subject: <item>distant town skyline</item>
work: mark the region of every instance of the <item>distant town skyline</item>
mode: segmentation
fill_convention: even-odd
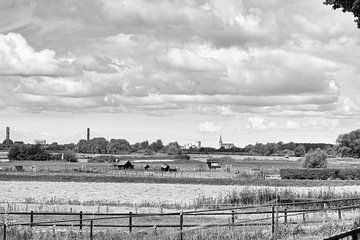
[[[100,0],[58,1],[34,0],[24,1],[11,0],[0,2],[0,100],[0,137],[5,138],[5,127],[9,126],[21,135],[31,139],[46,139],[47,143],[73,141],[71,137],[89,128],[107,138],[124,138],[132,142],[161,139],[165,142],[176,141],[183,144],[201,141],[203,146],[217,147],[220,133],[225,143],[233,143],[238,146],[259,142],[313,142],[334,143],[338,135],[359,128],[360,116],[359,76],[360,30],[356,28],[352,15],[333,10],[322,1],[306,0],[248,0],[154,1],[136,0],[132,1]]]

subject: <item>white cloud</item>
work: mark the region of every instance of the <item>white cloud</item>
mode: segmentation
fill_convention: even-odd
[[[14,33],[9,33],[5,35],[0,33],[0,75],[62,75],[73,74],[76,72],[69,67],[67,61],[60,61],[55,58],[55,53],[53,50],[45,49],[37,52],[30,46],[28,44],[24,37],[20,34]]]
[[[212,122],[204,121],[206,122],[201,123],[199,126],[199,131],[202,133],[213,133],[218,132],[222,130],[222,126],[218,125],[217,125]]]
[[[249,128],[259,130],[263,130],[268,128],[268,126],[265,122],[264,118],[260,117],[251,117],[248,119],[249,125],[246,127]]]
[[[43,111],[66,108],[71,112],[72,108],[68,98],[76,99],[76,107],[80,109],[83,104],[85,110],[91,105],[95,111],[130,111],[161,115],[162,110],[166,115],[178,111],[187,111],[204,114],[227,116],[239,116],[243,113],[256,114],[265,120],[270,116],[284,117],[305,116],[342,116],[359,114],[356,97],[346,96],[349,86],[344,86],[347,81],[355,84],[359,70],[356,63],[359,41],[351,19],[318,3],[309,0],[305,1],[268,0],[260,1],[229,1],[211,0],[200,2],[191,0],[179,2],[161,0],[156,3],[142,0],[128,1],[75,1],[70,10],[65,2],[51,3],[41,0],[35,0],[33,4],[5,5],[3,12],[13,12],[15,16],[24,16],[23,20],[11,17],[0,28],[4,33],[9,29],[19,29],[19,34],[1,35],[0,55],[4,61],[0,60],[0,74],[20,76],[0,80],[3,85],[1,102],[11,107],[28,108],[20,96],[30,95],[36,98]],[[278,122],[258,122],[257,128],[297,127],[293,123],[282,120]],[[49,99],[57,99],[51,105]],[[0,20],[6,19],[0,13]],[[34,26],[30,30],[25,26]]]

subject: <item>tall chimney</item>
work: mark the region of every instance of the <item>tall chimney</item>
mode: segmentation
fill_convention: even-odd
[[[7,148],[10,146],[10,128],[8,127],[6,127],[6,137],[5,144]]]
[[[90,128],[87,128],[87,141],[91,140],[90,139]]]

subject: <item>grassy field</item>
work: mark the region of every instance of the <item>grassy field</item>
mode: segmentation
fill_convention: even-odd
[[[356,227],[356,218],[351,220],[331,221],[331,219],[325,219],[326,215],[321,222],[314,224],[301,223],[294,225],[286,225],[280,222],[277,232],[277,239],[296,239],[300,240],[321,239]],[[185,228],[183,234],[183,240],[203,240],[207,239],[214,240],[236,240],[234,239],[256,240],[271,239],[272,235],[270,226],[259,226],[245,226],[232,228],[230,227],[215,227],[206,229],[206,226],[193,228]],[[67,228],[51,227],[43,229],[35,228],[31,229],[27,227],[10,227],[7,232],[8,240],[34,240],[77,239],[81,240],[89,239],[89,228],[87,227],[81,231],[75,228]],[[142,240],[146,239],[151,240],[179,240],[179,234],[177,229],[159,228],[154,227],[142,230],[135,228],[131,234],[125,230],[101,230],[95,226],[93,239],[104,240],[122,239],[131,240]],[[3,233],[1,227],[0,232],[0,237]]]
[[[205,155],[200,158],[192,158],[189,160],[176,160],[168,158],[156,159],[144,159],[140,157],[137,158],[134,156],[128,159],[134,162],[135,169],[143,169],[144,165],[149,164],[151,169],[155,170],[160,168],[161,165],[166,164],[181,171],[190,171],[188,170],[197,171],[207,171],[208,169],[205,160],[211,158],[218,159],[222,167],[231,166],[231,171],[250,169],[277,170],[281,168],[300,168],[302,164],[303,158],[299,158],[295,160],[284,159],[283,157],[274,157],[271,159],[260,156],[253,156],[241,159],[236,159],[233,157],[229,156],[217,158],[216,156],[211,155],[209,156]],[[53,161],[36,162],[26,161],[15,161],[11,162],[0,162],[0,168],[12,167],[16,165],[22,165],[26,167],[36,167],[37,169],[48,170],[67,170],[76,168],[101,169],[105,170],[110,169],[114,169],[113,164],[109,163],[76,163]],[[353,167],[360,167],[360,159],[346,158],[328,158],[328,167],[332,168]],[[125,159],[127,157],[121,157]]]
[[[261,157],[250,157],[239,160],[228,157],[220,157],[223,170],[209,171],[205,161],[164,159],[160,161],[145,159],[134,160],[135,170],[118,170],[110,163],[35,162],[24,161],[14,162],[0,162],[0,181],[17,181],[21,184],[31,181],[54,182],[111,183],[138,183],[195,184],[220,186],[229,185],[249,186],[226,194],[207,196],[194,196],[192,203],[182,204],[172,202],[146,201],[135,206],[118,200],[116,195],[113,201],[104,200],[86,202],[74,197],[70,199],[45,199],[46,193],[43,200],[32,198],[22,199],[19,193],[20,203],[0,203],[0,210],[9,211],[33,210],[44,211],[64,211],[109,212],[122,210],[143,211],[162,211],[198,208],[220,208],[226,206],[240,206],[252,204],[264,204],[275,199],[277,194],[282,200],[307,199],[325,199],[350,197],[360,197],[360,191],[356,190],[360,184],[360,180],[288,180],[264,179],[263,174],[278,174],[280,168],[301,168],[302,159],[293,160],[279,159],[265,159]],[[280,225],[279,239],[319,239],[351,228],[359,211],[349,211],[344,213],[342,221],[336,221],[338,213],[316,214],[308,214],[308,219],[315,219],[322,223],[312,224],[301,224],[294,226]],[[185,239],[228,239],[271,239],[271,232],[269,226],[262,227],[230,228],[216,228],[201,230],[185,233]],[[11,228],[9,232],[9,239],[88,239],[88,232],[82,233],[73,229],[47,229]],[[168,233],[174,230],[152,229],[136,234],[131,234],[120,231],[107,230],[96,228],[94,239],[177,239],[177,235],[162,236],[163,233]],[[356,159],[328,159],[329,167],[338,168],[351,167],[360,167],[360,161]],[[204,218],[200,217],[195,219],[187,219],[187,223],[198,223],[218,221],[219,218],[208,217]],[[160,172],[160,166],[167,163],[173,168],[177,168],[178,172]],[[21,172],[14,171],[14,167],[19,165],[23,166],[25,171]],[[152,221],[159,221],[159,219],[143,219],[137,223]],[[152,168],[148,171],[142,170],[145,164],[149,164]],[[177,218],[168,218],[164,222],[178,222]],[[310,188],[321,187],[334,187],[324,190],[316,190]],[[18,221],[27,219],[12,218],[7,220]],[[240,217],[236,220],[247,220]],[[0,222],[4,221],[3,214]]]

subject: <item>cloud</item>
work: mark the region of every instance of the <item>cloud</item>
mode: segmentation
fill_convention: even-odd
[[[170,67],[182,69],[182,70],[206,72],[221,72],[225,70],[224,65],[217,61],[213,58],[204,56],[200,56],[193,52],[188,49],[182,49],[172,48],[167,51],[165,55],[158,57],[159,61],[169,66]]]
[[[218,132],[222,130],[222,126],[214,124],[213,122],[206,121],[202,123],[199,126],[199,132],[204,133],[213,133]]]
[[[28,44],[25,38],[20,34],[13,33],[9,33],[5,35],[0,33],[0,75],[18,75],[22,76],[41,75],[67,75],[76,73],[69,65],[66,61],[60,61],[55,58],[55,52],[51,50],[47,49],[42,50],[37,52],[30,46]]]
[[[267,127],[264,122],[264,119],[260,117],[251,117],[248,119],[249,123],[248,128],[257,129],[266,129]]]
[[[302,1],[271,0],[257,1],[224,1],[217,0],[176,2],[161,0],[156,3],[142,0],[128,1],[98,0],[53,3],[43,0],[35,0],[31,2],[21,1],[14,4],[4,4],[0,17],[5,23],[0,26],[1,32],[17,32],[0,36],[0,71],[2,87],[2,106],[20,109],[34,109],[21,99],[30,96],[29,103],[33,102],[40,106],[35,111],[71,111],[82,109],[103,112],[139,112],[155,115],[170,114],[180,112],[238,117],[244,114],[255,115],[267,120],[269,116],[286,117],[306,116],[319,117],[344,117],[359,114],[357,94],[355,90],[359,68],[356,64],[360,52],[358,35],[352,24],[352,19],[310,0]],[[275,124],[270,125],[265,121],[253,119],[251,127],[262,128],[280,127]],[[291,122],[279,121],[282,127],[297,127]]]

